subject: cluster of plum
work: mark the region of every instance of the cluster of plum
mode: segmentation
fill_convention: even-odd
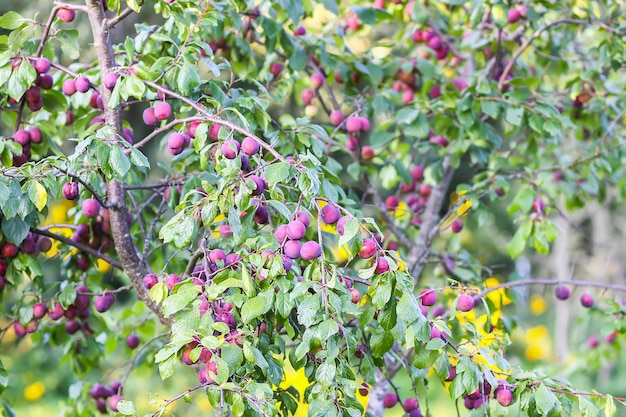
[[[0,242],[0,294],[6,286],[10,284],[6,277],[7,268],[12,259],[16,257],[20,252],[26,254],[33,256],[37,256],[41,252],[46,253],[52,248],[52,241],[47,237],[43,237],[33,233],[29,232],[23,242],[18,246],[8,241]]]
[[[322,253],[322,249],[320,245],[317,241],[310,240],[303,243],[300,241],[305,238],[306,232],[310,225],[310,217],[305,211],[297,211],[293,219],[289,223],[278,226],[274,234],[277,241],[281,246],[283,254],[283,261],[286,271],[291,270],[293,260],[300,258],[304,260],[312,260],[320,257]],[[337,222],[339,215],[339,210],[335,205],[328,204],[322,209],[320,217],[327,224],[333,224]]]
[[[469,410],[481,408],[489,399],[489,398],[492,393],[492,388],[488,381],[484,381],[480,389],[470,394],[464,395],[464,405]],[[493,392],[493,395],[500,405],[507,407],[512,403],[513,399],[512,387],[508,382],[501,379]]]
[[[569,299],[570,295],[570,290],[567,286],[563,285],[558,285],[555,289],[555,297],[559,300],[563,301]],[[583,293],[580,298],[581,305],[585,308],[592,308],[595,304],[595,299],[591,294],[587,293]],[[587,340],[587,344],[590,348],[594,348],[598,347],[600,343],[600,339],[596,336],[590,336]],[[618,331],[614,331],[604,337],[604,341],[608,344],[614,343],[619,333]],[[622,306],[626,304],[625,302],[622,302]]]
[[[411,417],[422,417],[423,415],[419,407],[419,403],[417,398],[413,397],[408,397],[403,401],[402,407],[407,414]],[[384,395],[383,400],[383,406],[386,408],[392,408],[396,406],[399,402],[399,398],[397,394],[392,392],[389,392]],[[360,393],[363,394],[363,392]]]
[[[99,412],[104,414],[108,413],[107,404],[109,409],[114,412],[118,411],[117,405],[122,399],[121,395],[122,389],[122,384],[118,381],[114,381],[108,386],[106,386],[98,383],[94,384],[89,393],[94,401],[96,408]]]
[[[226,264],[227,267],[234,267],[238,261],[238,256],[234,254],[225,255],[221,249],[215,249],[209,252],[208,260],[210,264],[209,269],[213,272],[205,272],[204,266],[198,265],[192,274],[192,282],[200,287],[199,296],[200,303],[198,307],[201,317],[209,312],[215,322],[225,323],[230,331],[223,339],[228,343],[235,344],[240,347],[244,347],[241,340],[245,335],[237,331],[237,320],[231,312],[234,307],[233,304],[219,300],[209,302],[207,298],[203,293],[203,289],[206,282],[219,267]],[[212,351],[203,346],[197,336],[193,341],[189,343],[181,350],[181,361],[187,365],[197,365],[199,361],[204,365],[199,368],[198,379],[200,383],[214,383],[211,374],[215,375],[217,371],[216,362],[211,360],[214,354],[219,355],[219,349]],[[169,274],[165,279],[165,283],[170,292],[176,285],[183,281],[177,274]],[[143,279],[143,284],[149,290],[159,282],[159,278],[154,274],[148,274]],[[260,326],[264,332],[265,323]]]
[[[109,210],[103,207],[96,198],[87,198],[82,201],[81,206],[81,213],[88,219],[92,220],[90,224],[86,223],[80,223],[76,227],[72,237],[72,241],[84,245],[86,245],[103,253],[110,251],[114,248],[114,244],[111,234],[111,227],[110,223]],[[65,183],[62,188],[62,194],[65,199],[73,201],[79,198],[79,188],[78,183],[71,181]],[[90,267],[90,261],[88,255],[83,252],[79,252],[74,258],[77,266],[80,270],[85,271]],[[127,221],[131,222],[131,216],[129,212]]]
[[[13,58],[13,69],[15,69],[20,65],[31,65],[37,73],[37,77],[33,85],[28,88],[21,99],[28,109],[34,112],[39,111],[44,105],[41,89],[48,90],[52,88],[54,82],[52,77],[49,73],[51,66],[50,60],[43,58],[39,58],[31,60],[24,58]],[[41,130],[34,125],[29,128],[17,129],[13,135],[13,141],[21,146],[22,152],[13,156],[13,166],[17,167],[21,166],[30,160],[32,156],[31,149],[32,145],[41,143],[43,138]],[[9,97],[9,104],[18,104],[18,102]]]

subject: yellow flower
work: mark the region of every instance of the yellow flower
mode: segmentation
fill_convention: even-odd
[[[27,401],[34,402],[41,398],[45,392],[45,386],[41,382],[37,381],[25,387],[24,392],[24,397]]]
[[[348,245],[345,245],[341,247],[335,246],[331,247],[330,250],[336,262],[341,263],[345,262],[349,257],[353,256],[348,247]]]
[[[542,360],[547,360],[551,352],[551,342],[548,329],[544,325],[540,325],[528,329],[525,333],[525,340],[528,345],[525,354],[526,358],[531,361]]]
[[[297,410],[293,417],[306,417],[308,414],[308,405],[304,401],[304,391],[310,385],[304,371],[304,368],[301,368],[296,372],[289,364],[285,363],[285,373],[280,387],[285,389],[291,386],[297,389],[300,394],[300,399]]]
[[[366,396],[362,396],[359,391],[358,388],[356,392],[356,397],[359,402],[365,408],[363,409],[367,409],[367,407],[369,399],[369,390],[368,393]]]
[[[96,261],[96,267],[99,272],[103,273],[107,272],[111,269],[111,265],[107,262],[103,260],[98,258]]]
[[[541,325],[537,325],[539,326],[532,327],[528,329],[525,334],[525,339],[527,343],[531,343],[539,341],[548,338],[549,333],[547,327]]]
[[[459,204],[455,212],[451,213],[445,220],[440,227],[440,230],[446,230],[457,217],[465,216],[472,206],[472,202],[469,198],[463,197],[468,191],[461,191],[459,192],[452,192],[450,195],[450,201],[451,205],[455,205]]]
[[[537,294],[533,294],[530,299],[530,310],[533,315],[540,315],[544,313],[547,309],[547,304],[545,300],[541,295]]]
[[[73,230],[70,228],[51,228],[49,232],[69,238],[71,238],[73,234]],[[55,239],[52,239],[52,245],[49,251],[44,254],[48,257],[53,257],[58,254],[61,242]]]
[[[493,291],[487,294],[487,298],[499,309],[502,305],[507,305],[511,303],[511,299],[506,295],[506,289],[498,289],[500,290]],[[500,281],[494,277],[490,277],[485,280],[484,285],[484,289],[495,287],[500,285]]]
[[[67,223],[69,219],[68,211],[76,205],[68,200],[58,200],[51,204],[50,208],[49,213],[43,224],[46,225],[63,223]]]
[[[411,216],[411,211],[407,205],[404,201],[401,201],[396,209],[390,211],[391,218],[392,217],[402,222],[407,222],[410,220]]]

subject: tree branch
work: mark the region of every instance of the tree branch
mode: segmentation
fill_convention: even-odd
[[[286,162],[286,159],[270,145],[249,131],[227,120],[222,119],[209,112],[205,107],[186,97],[156,83],[146,80],[141,80],[147,85],[165,94],[166,96],[170,96],[180,100],[187,104],[188,104],[200,113],[204,115],[204,120],[225,126],[244,135],[249,136],[259,143],[259,145],[271,153],[274,157],[282,162]]]
[[[51,11],[50,15],[43,32],[41,40],[37,50],[35,54],[38,57],[40,57],[42,53],[51,28],[59,8],[54,6]]]
[[[407,264],[412,273],[416,287],[424,266],[426,258],[429,252],[430,245],[437,233],[437,226],[439,222],[439,213],[444,202],[446,192],[448,188],[454,173],[454,169],[451,164],[448,155],[443,159],[443,173],[440,182],[434,187],[428,200],[419,234],[415,243],[411,248],[407,258]]]
[[[88,190],[93,197],[94,197],[103,208],[109,208],[112,206],[107,202],[99,195],[95,191],[89,184],[82,180],[80,176],[62,168],[57,167],[56,169],[62,173],[69,176],[77,182],[81,184],[84,188]]]
[[[530,278],[528,279],[508,282],[492,287],[487,288],[477,294],[477,297],[483,297],[490,293],[501,289],[505,289],[522,286],[541,285],[551,286],[558,285],[569,285],[577,287],[593,287],[618,291],[626,292],[626,285],[611,284],[602,282],[571,280],[545,279],[534,279]]]
[[[149,273],[148,267],[140,259],[130,233],[125,196],[124,183],[114,179],[107,183],[108,200],[111,204],[110,215],[111,233],[125,273],[129,276],[131,282],[141,300],[155,313],[162,323],[169,325],[170,320],[165,317],[159,305],[150,298],[148,290],[143,286],[143,277]],[[115,66],[114,56],[108,29],[106,25],[106,17],[101,0],[86,0],[87,12],[94,39],[94,44],[100,65],[101,79]],[[102,89],[101,95],[104,107],[104,117],[107,124],[113,128],[119,135],[122,131],[121,107],[109,108],[108,104],[112,93],[107,89]]]
[[[131,14],[132,14],[133,10],[128,7],[126,7],[119,15],[106,20],[105,24],[107,28],[112,28],[123,20]]]
[[[370,194],[374,197],[374,203],[379,212],[392,232],[396,237],[402,246],[410,247],[414,244],[401,229],[396,225],[395,220],[388,211],[384,201],[376,189],[372,185],[367,175],[363,175],[362,177],[364,184],[368,185]]]
[[[525,41],[515,53],[504,69],[498,83],[498,90],[501,91],[508,75],[516,61],[521,55],[531,44],[535,40],[544,32],[552,27],[562,24],[576,24],[583,25],[587,24],[599,26],[610,32],[620,34],[621,32],[602,22],[597,21],[562,18],[543,26],[533,33],[533,35]]]
[[[176,119],[170,122],[163,126],[156,129],[145,137],[140,141],[133,145],[134,148],[139,148],[141,147],[160,134],[166,132],[170,130],[177,125],[189,122],[198,121],[204,121],[204,117],[187,117],[189,118]],[[123,151],[127,154],[130,154],[132,148],[128,148]]]
[[[76,248],[84,252],[92,255],[105,261],[110,264],[114,267],[121,270],[123,269],[122,264],[106,255],[89,246],[72,240],[63,236],[53,233],[48,230],[40,229],[36,228],[32,228],[31,231],[36,234],[41,236],[45,236],[59,241],[68,245]]]

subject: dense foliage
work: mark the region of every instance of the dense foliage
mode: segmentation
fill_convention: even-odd
[[[624,169],[624,48],[626,25],[620,6],[609,1],[575,2],[390,1],[356,2],[281,0],[272,1],[86,0],[84,4],[54,2],[46,16],[24,16],[12,10],[0,17],[0,104],[2,111],[0,189],[2,332],[32,338],[35,349],[58,345],[77,380],[102,377],[98,383],[72,384],[63,416],[83,416],[111,411],[126,415],[165,415],[170,404],[204,391],[213,407],[236,416],[290,415],[305,402],[310,416],[364,415],[357,393],[368,396],[367,411],[377,417],[400,401],[410,417],[427,415],[428,384],[446,384],[450,397],[478,415],[555,415],[614,416],[616,409],[611,395],[577,391],[566,380],[512,365],[505,353],[517,322],[501,310],[504,303],[525,301],[512,288],[547,285],[564,301],[575,287],[626,290],[622,285],[568,278],[536,279],[513,270],[511,261],[526,252],[548,255],[560,231],[554,219],[594,203],[622,207],[626,191]],[[157,369],[164,380],[184,371],[181,361],[197,374],[197,384],[181,387],[177,396],[139,410],[124,390],[138,367]],[[619,302],[585,291],[580,302],[613,322],[609,344],[625,329],[620,319],[626,310]],[[504,252],[496,241],[474,246],[462,244],[463,229],[479,230],[490,225],[513,229]],[[283,383],[286,366],[304,370],[309,385],[303,393]],[[400,399],[393,379],[406,374],[416,395]],[[504,283],[486,285],[505,253]],[[126,345],[126,364],[107,361],[120,343]],[[0,393],[15,378],[0,367]],[[52,220],[59,207],[67,212],[62,222]],[[108,377],[121,368],[123,384]],[[11,398],[5,398],[5,414],[10,414]]]

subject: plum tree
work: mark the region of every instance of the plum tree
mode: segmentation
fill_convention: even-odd
[[[399,402],[410,416],[430,415],[427,387],[438,381],[447,390],[451,402],[488,415],[546,416],[572,413],[577,404],[581,415],[615,415],[614,396],[574,388],[563,378],[549,378],[549,372],[524,370],[507,346],[519,318],[504,305],[525,303],[515,287],[555,286],[556,299],[565,300],[578,288],[599,288],[597,300],[586,292],[579,301],[595,319],[614,323],[606,333],[587,336],[588,350],[614,345],[626,329],[618,293],[626,287],[596,279],[577,280],[563,272],[567,262],[558,262],[558,277],[538,279],[524,265],[525,258],[569,251],[558,242],[572,212],[587,206],[617,208],[624,202],[624,42],[626,24],[616,5],[597,0],[584,7],[538,1],[511,4],[455,1],[277,1],[89,0],[48,4],[42,13],[10,11],[0,16],[0,28],[9,34],[0,38],[0,253],[1,337],[30,338],[35,350],[50,344],[62,351],[76,379],[61,415],[104,413],[163,415],[171,404],[203,392],[213,407],[237,416],[292,415],[306,408],[310,416],[381,415]],[[143,375],[177,380],[169,400],[139,401],[133,395]],[[289,368],[304,371],[307,386],[298,392],[285,377]],[[0,361],[0,394],[11,391],[19,376],[8,375]],[[5,411],[16,397],[6,394]],[[108,379],[124,375],[124,384]],[[396,378],[411,382],[397,387]]]

